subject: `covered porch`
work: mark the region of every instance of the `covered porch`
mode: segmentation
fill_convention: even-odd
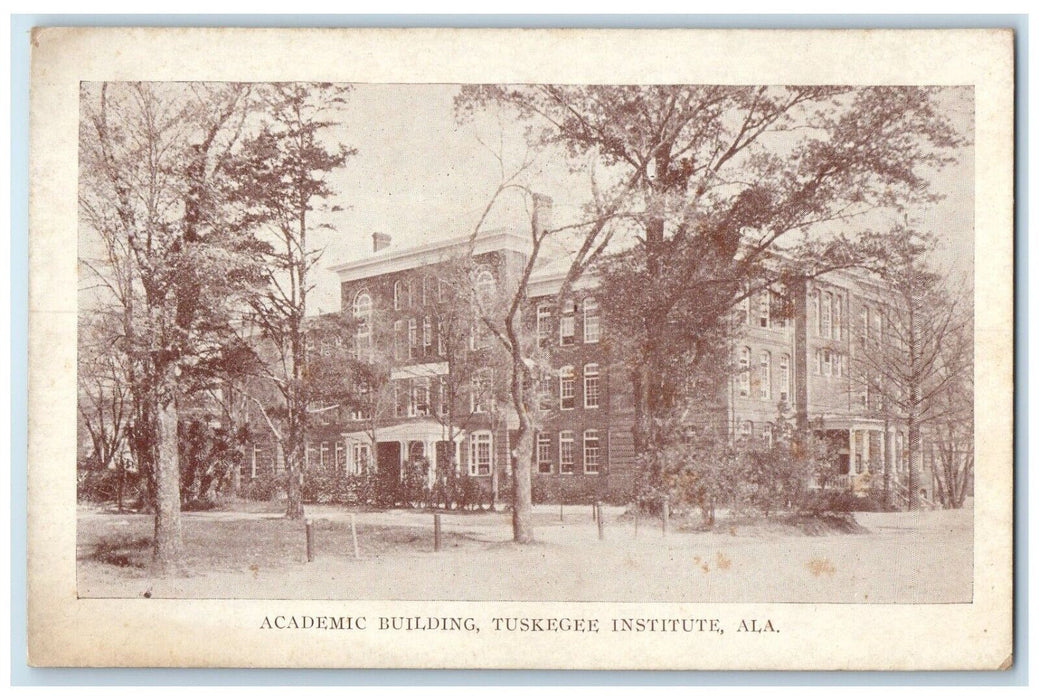
[[[881,477],[887,463],[893,480],[897,478],[903,441],[903,436],[895,424],[873,419],[849,418],[849,419],[826,419],[825,427],[812,430],[815,436],[826,441],[836,449],[836,473],[825,484],[813,483],[814,488],[831,488],[861,493],[868,490],[873,480]]]

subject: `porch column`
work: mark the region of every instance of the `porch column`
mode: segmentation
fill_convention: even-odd
[[[863,433],[863,443],[862,447],[863,453],[862,457],[863,471],[868,473],[870,462],[870,451],[871,435],[873,431],[869,430],[865,430]]]
[[[856,432],[853,426],[848,429],[849,438],[848,442],[849,456],[849,483],[853,480],[856,473],[856,464],[857,460],[856,445]]]

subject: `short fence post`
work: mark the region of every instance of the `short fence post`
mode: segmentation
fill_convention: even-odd
[[[634,537],[637,539],[639,527],[640,512],[640,501],[636,499],[635,503],[634,526]]]
[[[664,537],[668,534],[670,511],[669,504],[669,498],[665,496],[663,499],[662,508],[662,531]]]
[[[597,501],[595,504],[596,518],[598,525],[598,535],[600,540],[604,540],[604,525],[602,509],[602,503]]]
[[[434,551],[440,551],[442,544],[441,515],[440,513],[434,513]]]
[[[597,520],[596,503],[593,501],[591,505],[592,516],[593,522],[596,522]]]
[[[356,519],[354,513],[350,513],[350,525],[355,559],[360,559],[358,540],[356,526]]]
[[[306,519],[305,524],[306,556],[308,562],[313,562],[313,532],[312,521]]]

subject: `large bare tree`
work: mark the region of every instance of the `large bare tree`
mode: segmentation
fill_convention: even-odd
[[[215,184],[229,159],[245,119],[246,86],[231,83],[209,84],[89,83],[82,87],[80,133],[80,211],[85,240],[101,242],[91,270],[110,293],[96,303],[118,307],[123,319],[118,346],[130,361],[128,374],[134,401],[132,440],[142,471],[150,475],[154,485],[155,526],[154,561],[160,572],[181,568],[181,530],[177,430],[181,380],[217,361],[228,333],[229,309],[234,306],[240,286],[248,279],[248,260],[237,254],[240,241],[222,224],[223,208]]]
[[[528,86],[474,86],[463,90],[457,105],[463,114],[490,107],[515,109],[538,147],[562,148],[576,168],[589,168],[596,175],[590,219],[614,217],[614,226],[590,225],[575,230],[577,259],[570,273],[580,274],[609,248],[617,231],[628,233],[613,266],[606,269],[607,298],[622,302],[604,306],[604,315],[616,338],[624,338],[635,408],[634,449],[656,480],[661,462],[652,455],[668,438],[659,431],[680,408],[679,379],[716,350],[703,341],[718,336],[734,305],[776,279],[793,282],[824,267],[849,265],[856,253],[853,239],[844,232],[872,211],[930,201],[927,172],[951,162],[951,150],[963,142],[942,113],[937,89],[908,87],[776,86]],[[784,270],[790,258],[812,263]],[[675,348],[683,348],[684,362],[674,362]]]

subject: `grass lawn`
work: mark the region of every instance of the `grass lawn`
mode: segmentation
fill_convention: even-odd
[[[658,521],[641,520],[637,534],[634,522],[619,509],[607,508],[603,541],[587,507],[566,507],[561,521],[558,506],[538,506],[535,513],[537,543],[523,547],[511,543],[510,513],[443,513],[443,550],[433,552],[432,514],[414,511],[375,511],[355,513],[361,558],[354,559],[349,510],[332,506],[307,506],[307,516],[314,521],[315,560],[306,563],[303,524],[285,521],[272,507],[183,514],[187,575],[160,580],[149,571],[152,518],[144,515],[118,515],[81,508],[78,523],[78,590],[80,597],[157,597],[327,599],[786,602],[966,602],[972,598],[973,528],[971,510],[856,514],[859,527],[843,532],[834,526],[806,536],[796,526],[741,522],[710,533],[673,528],[664,538]]]

